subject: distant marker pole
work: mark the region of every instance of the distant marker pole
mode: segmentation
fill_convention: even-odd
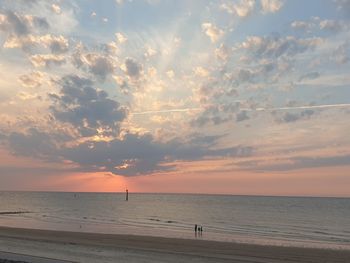
[[[128,201],[128,189],[126,189],[126,199],[124,200]]]

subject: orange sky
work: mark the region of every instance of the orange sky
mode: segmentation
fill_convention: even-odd
[[[323,196],[350,197],[350,177],[348,176],[349,166],[331,167],[314,169],[303,169],[285,172],[269,172],[229,171],[215,172],[215,162],[207,162],[212,170],[202,165],[207,163],[202,161],[196,165],[187,163],[179,164],[184,172],[171,172],[158,174],[128,177],[114,175],[103,173],[69,173],[56,171],[49,175],[30,172],[21,174],[9,175],[2,174],[0,178],[0,190],[48,191],[96,192],[124,192],[127,187],[130,192],[171,193],[198,193],[244,195],[266,195],[289,196]],[[15,158],[2,152],[2,159],[9,164],[20,161],[24,167],[33,166],[33,160],[26,158]]]

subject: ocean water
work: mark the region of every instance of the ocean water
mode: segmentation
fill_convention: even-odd
[[[350,249],[350,198],[345,198],[274,197],[207,195],[175,194],[142,194],[130,193],[128,202],[125,201],[124,193],[76,193],[32,192],[0,192],[0,226],[88,232],[143,235],[212,240],[261,244],[306,247],[324,247],[338,249]],[[195,223],[204,227],[201,235],[195,234],[194,229]]]

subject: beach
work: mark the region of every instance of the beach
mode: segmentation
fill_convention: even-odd
[[[260,262],[316,262],[349,262],[350,254],[349,250],[322,249],[256,245],[202,240],[197,240],[143,236],[108,234],[86,233],[16,228],[0,227],[0,249],[2,253],[9,252],[13,254],[12,260],[16,259],[16,255],[21,256],[25,255],[38,257],[36,262],[156,262]]]

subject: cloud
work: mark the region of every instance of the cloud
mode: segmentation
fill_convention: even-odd
[[[113,73],[116,66],[116,60],[111,56],[107,54],[96,53],[92,53],[86,52],[82,46],[78,46],[72,56],[73,63],[77,68],[81,68],[85,69],[97,77],[103,80],[109,75]]]
[[[276,65],[272,62],[264,61],[264,62],[257,66],[251,69],[249,68],[238,68],[232,72],[225,75],[232,81],[233,84],[237,86],[241,85],[245,83],[260,83],[265,80],[268,79],[271,74],[277,69]]]
[[[107,74],[109,74],[113,73],[114,68],[114,64],[112,59],[109,57],[98,54],[89,54],[85,56],[85,57],[90,69],[90,72],[97,76],[98,76],[103,79],[105,78]]]
[[[126,36],[123,34],[119,32],[118,32],[115,34],[116,38],[116,39],[119,44],[123,44],[124,43],[128,40]]]
[[[52,53],[57,54],[59,54],[67,52],[69,47],[69,44],[67,39],[61,35],[60,36],[46,35],[41,37],[40,38],[40,42],[47,47],[49,47]]]
[[[280,0],[262,0],[259,2],[256,0],[242,0],[240,1],[235,3],[232,1],[226,1],[220,6],[222,10],[224,10],[230,14],[232,14],[242,18],[248,17],[256,11],[261,11],[262,14],[265,14],[274,13],[280,10],[283,6],[284,2]]]
[[[202,29],[205,34],[210,38],[211,42],[215,43],[216,42],[224,35],[224,31],[218,28],[214,25],[210,23],[203,23],[202,25]]]
[[[166,75],[169,77],[167,78],[173,79],[175,76],[175,72],[172,70],[168,70],[166,73]]]
[[[121,68],[130,78],[135,79],[141,78],[140,77],[142,73],[142,65],[132,58],[126,58],[124,63],[121,67]]]
[[[303,81],[304,80],[310,80],[315,79],[321,76],[320,75],[318,72],[310,72],[305,74],[304,74],[299,77],[299,82]]]
[[[247,156],[252,153],[252,148],[248,147],[234,147],[219,149],[210,149],[207,145],[212,145],[217,138],[196,138],[186,142],[180,141],[176,139],[165,143],[158,142],[150,135],[127,134],[121,139],[117,139],[107,142],[89,142],[81,144],[77,147],[64,150],[63,155],[68,159],[85,167],[89,167],[90,169],[103,171],[121,175],[131,176],[148,174],[163,171],[174,170],[176,166],[167,164],[169,162],[189,160],[198,160],[205,157],[212,158],[225,156],[229,157]]]
[[[343,31],[347,31],[349,28],[349,26],[347,22],[339,20],[335,20],[329,19],[322,20],[321,21],[319,17],[313,17],[308,21],[303,21],[297,20],[292,22],[290,25],[293,29],[302,30],[306,31],[308,33],[315,33],[317,29],[318,30],[325,31],[335,34]]]
[[[52,136],[35,128],[28,128],[24,133],[12,132],[7,138],[7,144],[11,151],[14,155],[23,156],[28,156],[34,158],[36,157],[41,159],[48,160],[52,160],[55,156],[56,150],[57,148]]]
[[[334,2],[337,6],[337,8],[347,14],[350,14],[350,0],[333,0]]]
[[[262,12],[265,13],[274,13],[280,10],[283,5],[283,2],[280,0],[261,0]]]
[[[122,137],[113,139],[108,141],[87,141],[77,144],[67,144],[61,143],[70,139],[33,128],[29,128],[24,133],[14,132],[5,138],[6,144],[14,155],[35,157],[43,160],[57,163],[68,162],[75,165],[74,171],[87,172],[109,172],[117,175],[130,176],[134,176],[151,174],[157,172],[164,172],[176,169],[175,163],[179,161],[189,161],[206,159],[247,157],[252,154],[254,148],[241,146],[221,148],[214,148],[217,142],[223,136],[203,136],[199,134],[193,134],[189,136],[187,140],[175,139],[165,142],[157,141],[151,134],[137,134],[125,133]]]
[[[38,71],[35,71],[31,73],[26,75],[21,75],[19,78],[19,80],[24,87],[32,88],[36,88],[41,86],[44,75],[42,72]]]
[[[278,36],[274,37],[270,37],[250,36],[242,43],[238,45],[238,48],[246,51],[259,58],[277,58],[283,56],[294,56],[298,54],[317,47],[321,43],[321,39],[317,38],[308,38],[300,39],[293,36],[280,37]]]
[[[310,118],[315,112],[312,110],[311,109],[307,109],[307,110],[302,111],[299,113],[293,113],[287,112],[282,115],[282,117],[278,117],[276,120],[277,122],[290,123],[295,122],[299,120],[306,120]]]
[[[158,110],[154,110],[138,112],[133,112],[130,114],[135,115],[143,115],[152,114],[165,113],[182,112],[186,112],[199,111],[202,109],[200,108],[181,108],[177,109],[170,109]]]
[[[256,111],[277,111],[294,110],[307,109],[305,110],[312,109],[318,109],[337,108],[345,108],[350,107],[350,104],[344,103],[346,104],[331,104],[313,105],[298,106],[284,107],[270,107],[265,108],[261,107],[253,109]],[[251,108],[250,110],[252,110]]]
[[[59,5],[53,4],[51,6],[52,11],[57,14],[61,14],[61,9]]]
[[[12,166],[8,165],[6,166],[0,166],[0,174],[3,175],[14,178],[15,177],[22,178],[20,179],[22,182],[23,178],[23,174],[25,174],[27,179],[30,175],[31,175],[35,176],[31,178],[38,180],[38,176],[44,176],[57,175],[61,175],[65,173],[68,173],[81,172],[78,168],[57,167],[35,166],[20,166],[14,165]],[[18,184],[16,181],[16,186],[18,186]]]
[[[60,89],[58,94],[50,94],[50,98],[54,103],[50,108],[51,111],[56,119],[62,122],[71,124],[83,137],[86,136],[88,137],[99,134],[104,135],[109,135],[113,134],[115,136],[119,134],[120,124],[125,118],[127,114],[126,109],[122,107],[117,101],[110,99],[105,91],[93,88],[93,83],[91,80],[74,75],[69,75],[64,77],[57,83]]]
[[[29,36],[25,36],[19,37],[15,36],[7,38],[4,44],[3,45],[4,48],[20,48],[24,50],[25,51],[27,51],[33,47],[37,44],[37,40],[34,36],[30,35]]]
[[[319,26],[321,30],[326,30],[335,33],[339,32],[343,30],[345,30],[349,28],[347,23],[344,23],[340,21],[331,20],[327,19],[328,20],[324,20],[320,21]]]
[[[236,15],[237,15],[240,17],[246,17],[250,15],[254,10],[255,9],[256,1],[254,0],[241,0],[238,4],[234,4],[233,7],[233,9]]]
[[[350,155],[338,155],[334,156],[318,156],[312,157],[300,156],[288,158],[279,158],[275,160],[271,165],[271,161],[268,165],[262,161],[249,161],[237,162],[238,166],[244,169],[250,170],[261,171],[287,171],[301,169],[313,168],[324,167],[347,166],[350,164]]]
[[[215,54],[217,58],[223,61],[227,61],[229,57],[231,52],[230,51],[230,50],[226,45],[222,44],[217,48],[215,50]]]
[[[251,70],[249,69],[239,69],[238,73],[237,74],[236,80],[240,83],[245,82],[249,82],[253,81],[253,78],[254,80],[256,74]]]
[[[16,12],[8,11],[4,14],[0,14],[0,30],[9,33],[10,35],[21,36],[26,35],[34,31],[46,30],[50,28],[46,18],[39,17],[31,15],[18,15]]]
[[[291,27],[295,29],[309,30],[310,29],[313,27],[313,23],[311,23],[304,21],[294,21],[291,23]]]
[[[35,93],[30,92],[32,93],[22,91],[22,92],[17,93],[16,96],[18,98],[21,100],[25,101],[27,100],[40,99],[40,96]]]
[[[46,54],[40,55],[42,54],[38,54],[30,57],[30,62],[36,67],[49,67],[53,65],[59,66],[60,65],[64,64],[66,61],[65,57],[62,55]]]
[[[6,42],[4,43],[4,47],[7,48],[20,48],[26,51],[30,50],[31,48],[35,46],[40,45],[44,46],[45,48],[49,48],[52,53],[55,54],[59,54],[67,52],[69,48],[69,43],[67,39],[61,35],[59,36],[54,36],[50,34],[48,34],[40,36],[36,36],[29,34],[30,35],[20,36],[14,36],[7,38]]]
[[[340,45],[332,52],[331,59],[335,60],[338,64],[345,64],[350,61],[350,50],[349,46],[350,46],[348,42],[346,42]]]
[[[196,67],[194,70],[195,75],[199,76],[200,77],[208,77],[210,73],[208,70],[202,67]]]
[[[238,113],[237,113],[236,117],[236,121],[239,122],[241,122],[249,119],[249,114],[248,116],[247,111],[243,111],[245,110],[241,111]]]
[[[200,112],[200,114],[190,121],[190,125],[193,127],[202,127],[208,124],[219,125],[226,122],[234,120],[233,119],[233,117],[232,113],[236,111],[238,111],[238,107],[233,107],[231,108],[226,105],[220,106],[212,104],[212,105],[206,107],[204,111]]]

